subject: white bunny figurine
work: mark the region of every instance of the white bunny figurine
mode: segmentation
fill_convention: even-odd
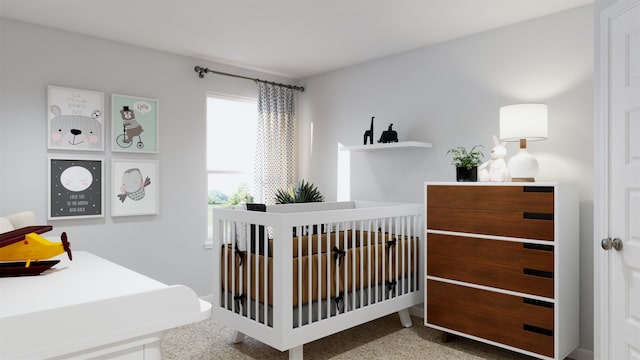
[[[479,181],[484,181],[503,182],[508,181],[510,177],[507,165],[504,159],[507,153],[505,142],[499,142],[496,136],[493,135],[494,146],[491,151],[491,159],[478,167],[478,177]]]

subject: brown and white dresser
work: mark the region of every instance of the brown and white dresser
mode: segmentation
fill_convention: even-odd
[[[463,336],[544,359],[562,359],[577,348],[579,340],[579,205],[576,187],[568,184],[554,183],[444,183],[426,182],[425,186],[426,230],[425,325],[452,334]]]

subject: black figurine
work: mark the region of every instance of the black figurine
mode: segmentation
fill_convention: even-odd
[[[369,138],[370,144],[373,144],[374,125],[374,118],[376,117],[373,117],[372,116],[371,121],[370,129],[365,131],[364,134],[364,144],[362,145],[366,145],[367,143],[367,138]]]
[[[398,138],[397,133],[396,131],[392,129],[393,124],[391,123],[388,128],[388,130],[383,131],[379,140],[378,139],[378,143],[385,143],[398,142]]]

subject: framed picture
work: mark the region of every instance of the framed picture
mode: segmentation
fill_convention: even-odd
[[[112,167],[111,171],[112,175],[111,214],[113,217],[120,216],[126,216],[158,214],[159,210],[159,194],[158,187],[159,183],[158,160],[146,160],[128,159],[126,160],[112,160]]]
[[[157,153],[159,137],[158,130],[159,112],[157,99],[153,99],[114,94],[112,94],[112,130],[111,134],[112,138],[112,151],[117,152]]]
[[[99,151],[104,151],[104,93],[95,91],[69,88],[49,85],[47,89],[47,123],[48,149]]]
[[[103,177],[103,160],[99,159],[67,158],[49,157],[48,164],[49,185],[48,190],[48,220],[79,218],[103,217],[104,202],[103,195],[104,188]]]

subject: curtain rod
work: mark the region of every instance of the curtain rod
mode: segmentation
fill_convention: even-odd
[[[210,73],[227,76],[245,79],[254,81],[273,85],[287,88],[304,92],[304,87],[298,86],[279,83],[263,80],[256,78],[252,78],[239,75],[222,72],[217,71],[207,68],[203,68],[199,66],[195,66],[193,71],[197,72],[199,77],[204,78],[205,73]]]

